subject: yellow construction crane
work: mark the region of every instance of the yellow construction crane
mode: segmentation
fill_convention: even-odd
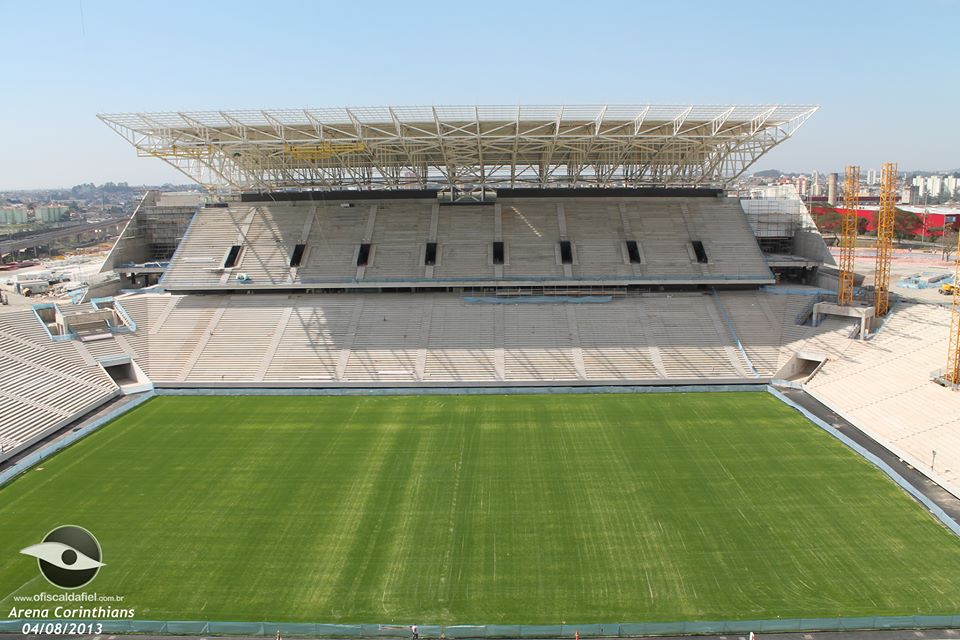
[[[897,164],[888,162],[882,164],[881,177],[880,204],[877,220],[877,237],[874,299],[875,315],[879,317],[885,316],[889,309],[889,291],[891,276],[890,272],[893,244],[893,237],[896,206],[896,196]]]
[[[854,279],[854,265],[858,226],[859,189],[860,173],[860,166],[848,165],[845,172],[843,202],[843,210],[841,214],[840,249],[840,258],[838,282],[838,304],[843,305],[850,305],[853,301]]]
[[[955,270],[952,303],[952,315],[947,362],[944,374],[944,379],[954,386],[960,385],[960,234],[958,234],[958,249],[955,259]]]

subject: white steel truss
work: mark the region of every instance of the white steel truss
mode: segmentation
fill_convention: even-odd
[[[643,106],[454,106],[104,114],[97,116],[136,148],[140,156],[159,157],[206,187],[260,192],[281,189],[386,189],[450,187],[466,191],[486,187],[722,186],[737,177],[766,152],[789,137],[819,108],[815,106]]]

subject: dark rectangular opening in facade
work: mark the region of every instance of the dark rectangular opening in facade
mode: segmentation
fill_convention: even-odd
[[[299,267],[302,261],[305,249],[306,244],[297,244],[295,246],[290,259],[290,267]]]
[[[224,261],[223,266],[225,268],[231,268],[237,265],[241,249],[241,245],[232,245]]]
[[[496,265],[500,265],[504,264],[504,243],[501,241],[494,241],[493,244],[493,263]]]
[[[708,263],[708,258],[702,241],[694,240],[692,243],[693,247],[698,263],[704,264]]]
[[[566,240],[560,241],[561,260],[563,264],[572,264],[573,260],[572,251],[572,246],[570,241]]]
[[[131,384],[137,382],[137,377],[134,369],[132,363],[123,363],[114,365],[102,365],[104,369],[111,378],[118,386],[126,384]]]
[[[635,264],[641,264],[642,261],[637,241],[633,240],[627,240],[626,243],[629,259],[630,263]]]
[[[360,247],[357,258],[357,266],[365,266],[368,264],[371,245],[368,243],[362,243]]]
[[[437,242],[427,242],[426,247],[424,260],[425,266],[433,266],[436,264],[437,248]]]

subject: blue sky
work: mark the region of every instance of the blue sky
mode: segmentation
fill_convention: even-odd
[[[956,0],[754,2],[673,0],[666,2],[377,2],[202,1],[0,0],[0,189],[66,186],[89,181],[186,182],[158,159],[137,159],[131,147],[94,117],[99,112],[405,104],[473,104],[796,103],[821,105],[821,109],[794,138],[769,154],[756,168],[834,171],[849,163],[878,168],[882,161],[897,161],[903,169],[947,170],[960,167],[960,34],[960,5]]]

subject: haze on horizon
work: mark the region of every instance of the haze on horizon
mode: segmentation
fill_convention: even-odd
[[[210,3],[167,1],[64,0],[30,3],[0,0],[0,56],[3,78],[0,190],[65,187],[84,182],[185,183],[190,180],[158,159],[137,158],[133,149],[94,116],[102,112],[431,104],[818,104],[822,107],[793,138],[771,152],[749,171],[774,168],[788,172],[837,171],[850,162],[877,169],[883,161],[898,161],[901,170],[951,170],[960,167],[960,131],[956,120],[960,86],[953,78],[958,56],[955,32],[960,6],[956,0],[921,0],[910,5],[881,1],[835,3],[817,0],[798,5],[747,1],[724,5],[688,0],[607,3],[603,8],[574,2],[453,4],[445,2],[332,4],[293,1]]]

